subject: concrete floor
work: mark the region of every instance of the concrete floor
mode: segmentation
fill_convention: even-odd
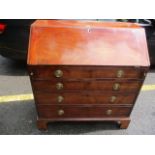
[[[68,122],[62,123],[64,122],[51,123],[48,128],[48,132],[43,132],[39,131],[36,127],[36,112],[34,102],[33,100],[27,101],[14,102],[4,103],[0,103],[0,134],[2,135],[11,134],[15,135],[16,134],[27,134],[31,135],[40,134],[86,134],[91,135],[89,134],[100,135],[100,134],[107,135],[116,135],[116,134],[120,135],[151,134],[155,134],[155,91],[142,91],[139,96],[133,111],[131,115],[132,120],[128,128],[124,130],[120,130],[117,125],[113,123],[99,122],[93,122],[89,123],[85,122],[79,123],[81,122],[72,123],[74,122]],[[26,66],[19,64],[13,62],[0,56],[0,96],[6,95],[27,94],[32,93],[32,91],[30,83],[29,78],[26,71]],[[151,70],[146,79],[145,84],[155,84],[155,71]]]

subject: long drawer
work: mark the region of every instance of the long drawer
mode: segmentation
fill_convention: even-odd
[[[112,106],[76,106],[66,106],[46,105],[37,105],[38,115],[41,118],[92,118],[90,117],[94,118],[109,117],[128,117],[130,114],[132,107],[130,106],[123,107],[119,106],[116,107]]]
[[[145,68],[127,67],[118,67],[112,66],[114,67],[106,66],[108,67],[98,66],[29,66],[29,73],[32,79],[52,79],[54,80],[61,79],[63,78],[64,80],[69,79],[76,79],[95,78],[127,78],[140,79],[144,77],[144,72],[146,72],[146,70]]]
[[[71,91],[91,91],[104,91],[121,92],[135,92],[139,91],[139,89],[142,83],[142,81],[135,81],[111,80],[96,80],[84,81],[76,81],[58,82],[54,82],[50,80],[32,80],[33,89],[36,91],[42,91],[51,92],[55,91],[58,92],[70,90]]]
[[[76,93],[74,92],[66,93],[68,92],[56,93],[55,93],[37,92],[35,94],[36,103],[39,104],[133,104],[136,97],[136,94],[134,93],[121,93],[101,92],[80,92]]]

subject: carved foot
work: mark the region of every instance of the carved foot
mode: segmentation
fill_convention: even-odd
[[[117,123],[120,125],[120,129],[127,129],[130,123],[130,119],[126,119],[128,120],[122,120]]]
[[[37,122],[37,126],[39,130],[42,130],[47,131],[48,127],[47,129],[47,124],[48,122],[44,120],[39,120],[38,118]]]

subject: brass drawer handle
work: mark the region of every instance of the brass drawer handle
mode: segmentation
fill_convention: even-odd
[[[115,102],[117,97],[115,96],[111,96],[110,101],[111,103]]]
[[[59,90],[63,89],[63,87],[64,87],[62,83],[60,83],[60,82],[56,84],[56,89]]]
[[[117,73],[117,77],[120,78],[124,76],[124,71],[122,70],[118,70]]]
[[[112,114],[112,110],[110,109],[106,111],[107,116],[108,115],[111,115]]]
[[[58,78],[63,76],[63,71],[61,70],[56,70],[54,73],[55,77],[57,77]]]
[[[58,115],[60,116],[64,115],[64,111],[65,110],[61,109],[59,110],[58,111]]]
[[[64,97],[62,96],[58,96],[57,98],[57,102],[60,103],[64,100]]]
[[[120,89],[120,84],[119,83],[115,83],[113,86],[113,90],[117,91],[118,90]]]

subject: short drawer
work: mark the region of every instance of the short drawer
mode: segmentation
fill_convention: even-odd
[[[109,117],[128,117],[130,114],[132,107],[118,107],[106,106],[108,107],[102,106],[65,106],[47,105],[37,105],[38,112],[38,116],[41,118],[90,118]]]
[[[137,92],[139,89],[142,83],[142,81],[130,81],[112,80],[100,80],[78,81],[67,81],[55,82],[48,80],[32,80],[32,85],[34,90],[37,91],[42,91],[51,92],[56,91],[54,92],[71,91],[89,91],[87,90],[95,91],[99,91],[99,90],[103,91],[120,92]]]
[[[63,79],[65,80],[70,79],[75,79],[100,78],[98,79],[107,78],[127,78],[140,79],[144,77],[144,72],[146,72],[146,69],[138,67],[139,68],[133,67],[118,67],[112,66],[114,67],[107,66],[101,67],[103,66],[29,66],[29,73],[32,79],[54,79],[52,80]]]
[[[37,92],[35,94],[36,103],[39,104],[59,104],[57,105],[66,104],[103,104],[133,104],[136,97],[137,93],[126,94],[122,93],[121,94],[116,93],[100,92],[81,92],[73,93],[75,92],[66,93],[68,92],[56,93],[55,93]]]

